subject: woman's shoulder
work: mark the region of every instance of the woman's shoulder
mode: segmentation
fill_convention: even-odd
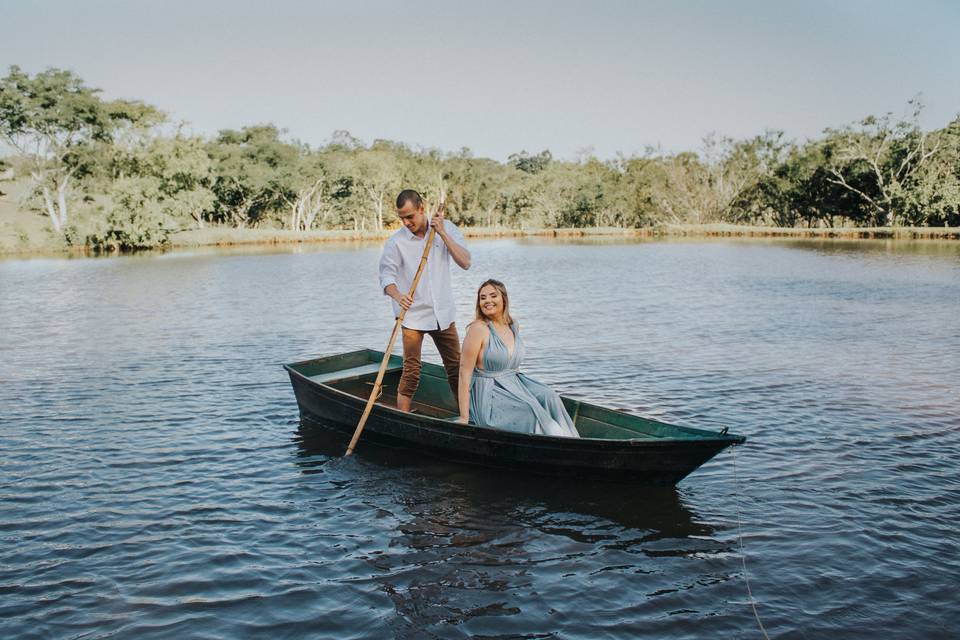
[[[489,338],[489,329],[484,321],[476,320],[467,325],[463,343],[465,349],[470,345],[475,345],[478,349],[483,347]]]
[[[481,320],[475,320],[468,324],[466,329],[467,333],[476,333],[485,335],[489,333],[489,326],[485,321]]]

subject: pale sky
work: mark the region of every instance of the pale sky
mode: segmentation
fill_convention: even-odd
[[[161,108],[199,134],[210,135],[221,129],[270,122],[288,130],[288,136],[318,147],[340,128],[367,142],[380,137],[452,152],[466,145],[477,155],[503,160],[512,152],[551,150],[555,157],[572,159],[587,148],[604,159],[658,145],[667,151],[695,150],[709,132],[741,138],[778,128],[799,141],[872,114],[907,112],[907,101],[919,94],[927,106],[921,121],[926,129],[942,127],[960,112],[960,0],[903,1],[853,0],[631,2],[608,0],[577,1],[387,2],[227,1],[1,0],[0,72],[15,63],[31,73],[50,67],[70,68],[109,97],[137,98]]]

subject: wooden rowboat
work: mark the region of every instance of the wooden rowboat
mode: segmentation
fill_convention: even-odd
[[[371,414],[357,449],[370,445],[401,447],[442,459],[548,475],[673,486],[726,447],[746,442],[744,436],[673,425],[563,397],[564,403],[582,437],[578,439],[516,433],[504,430],[456,423],[458,412],[442,366],[423,362],[420,384],[410,413],[397,410],[395,391],[402,368],[402,358],[391,355],[384,381],[384,391]],[[385,353],[367,349],[283,365],[289,373],[304,426],[323,428],[342,435],[346,446],[364,409]]]

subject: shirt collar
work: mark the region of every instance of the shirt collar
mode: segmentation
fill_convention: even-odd
[[[427,227],[424,234],[423,238],[419,238],[404,225],[402,227],[406,233],[407,239],[425,240],[428,236],[431,226],[431,221],[429,217],[427,219]]]

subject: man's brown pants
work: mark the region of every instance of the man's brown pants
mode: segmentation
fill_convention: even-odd
[[[429,334],[433,340],[440,355],[446,372],[448,382],[456,399],[458,395],[458,390],[460,355],[460,343],[455,323],[451,323],[447,329],[441,330],[424,331],[402,327],[403,354],[403,369],[398,389],[399,394],[410,398],[414,396],[420,382],[422,344],[424,335]]]

